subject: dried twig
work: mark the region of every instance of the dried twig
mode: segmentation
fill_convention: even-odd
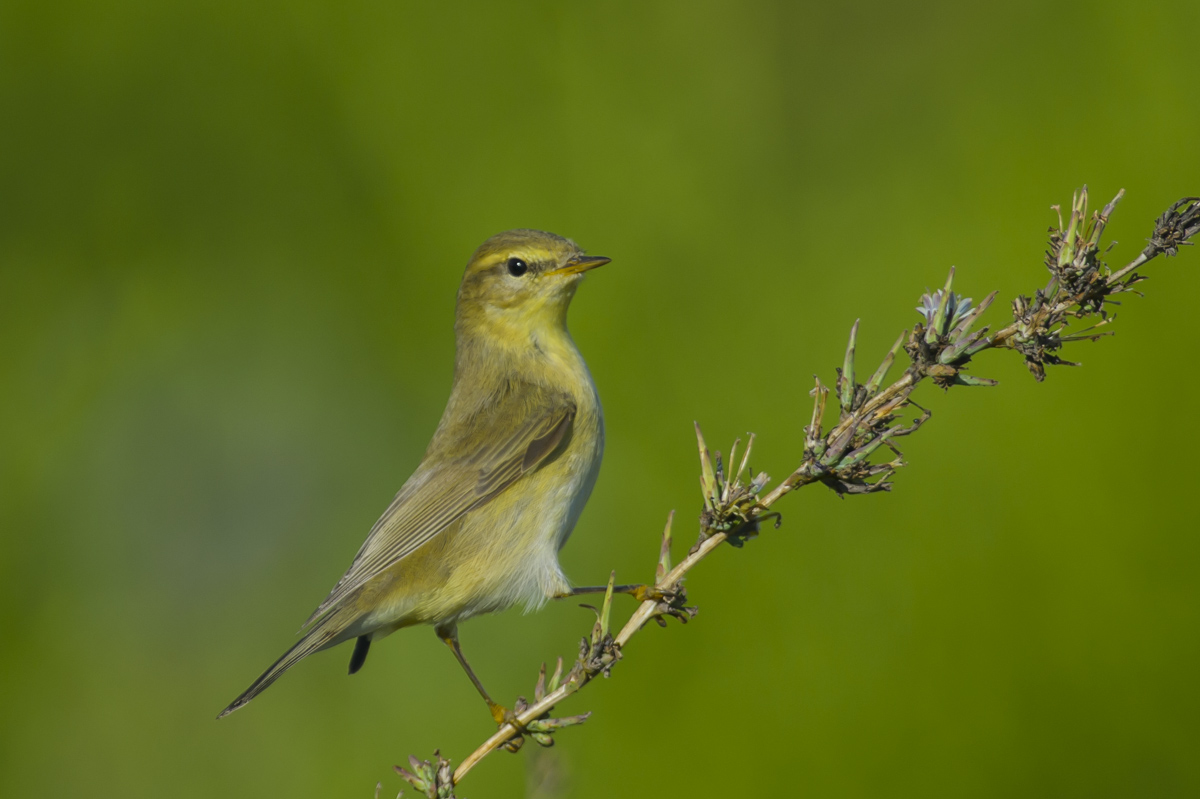
[[[1098,339],[1108,333],[1095,331],[1111,322],[1112,296],[1129,292],[1145,278],[1136,271],[1159,254],[1174,255],[1200,231],[1200,197],[1182,198],[1159,217],[1145,249],[1129,264],[1112,273],[1103,261],[1099,242],[1123,190],[1104,208],[1088,217],[1086,187],[1075,194],[1067,222],[1051,228],[1045,265],[1051,275],[1046,287],[1012,301],[1012,321],[989,336],[989,327],[973,328],[997,296],[993,291],[977,305],[953,292],[953,268],[942,289],[921,296],[921,321],[900,336],[866,384],[857,383],[856,355],[859,321],[853,324],[843,364],[832,389],[815,380],[813,410],[799,467],[764,495],[769,479],[764,472],[751,478],[748,467],[755,437],[751,435],[735,469],[738,440],[731,446],[728,473],[720,453],[711,454],[696,424],[703,500],[698,540],[679,564],[671,565],[673,510],[662,535],[655,582],[644,591],[646,597],[615,636],[610,632],[614,574],[590,635],[581,640],[578,656],[564,678],[562,658],[548,681],[543,663],[531,705],[520,697],[515,707],[516,725],[505,724],[451,772],[449,762],[435,752],[434,763],[410,758],[411,771],[395,767],[404,779],[428,797],[453,798],[454,786],[487,755],[502,747],[516,752],[527,735],[543,746],[553,745],[556,730],[584,722],[590,714],[551,719],[553,707],[600,675],[607,677],[630,639],[652,619],[664,627],[668,616],[687,622],[697,610],[687,605],[682,580],[690,570],[725,541],[738,547],[757,535],[765,521],[780,525],[780,515],[771,508],[785,495],[807,484],[822,483],[842,496],[891,490],[890,477],[905,464],[895,440],[916,432],[931,415],[910,399],[913,391],[926,377],[945,390],[955,386],[995,386],[996,382],[967,372],[974,358],[989,348],[1019,351],[1037,381],[1044,380],[1047,366],[1074,365],[1057,354],[1067,342]],[[901,350],[908,356],[910,364],[894,383],[881,387]],[[831,395],[838,408],[837,422],[826,432],[823,423]],[[1068,333],[1072,320],[1096,319],[1092,326]],[[880,462],[880,451],[891,459]]]

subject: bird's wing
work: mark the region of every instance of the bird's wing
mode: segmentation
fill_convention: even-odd
[[[471,510],[490,501],[527,472],[534,469],[556,450],[572,426],[576,410],[573,399],[560,395],[511,390],[476,415],[458,431],[449,431],[454,438],[495,442],[458,459],[423,464],[405,484],[373,528],[346,573],[305,624],[306,627],[329,612],[346,597],[433,538]]]

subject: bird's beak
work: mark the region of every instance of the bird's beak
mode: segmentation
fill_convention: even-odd
[[[562,266],[547,273],[550,275],[571,275],[581,273],[608,263],[612,260],[602,256],[593,256],[579,255],[570,259]]]

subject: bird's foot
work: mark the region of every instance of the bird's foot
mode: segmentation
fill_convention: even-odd
[[[525,731],[525,726],[519,720],[518,715],[524,708],[524,703],[520,698],[516,706],[516,712],[496,703],[489,703],[489,709],[492,717],[498,726],[510,725],[522,733]]]
[[[687,605],[687,593],[681,584],[677,583],[671,588],[661,588],[653,586],[647,586],[646,599],[652,600],[656,602],[653,615],[654,620],[661,626],[666,626],[666,617],[672,617],[677,619],[682,623],[686,623],[698,613],[697,607]]]
[[[640,602],[650,600],[671,602],[678,595],[679,590],[664,589],[654,585],[645,584],[613,585],[612,590],[614,594],[625,594],[631,596]],[[554,595],[553,599],[562,599],[581,596],[588,594],[603,594],[608,590],[608,586],[580,586],[570,588],[568,591]]]
[[[665,590],[655,585],[642,585],[630,586],[631,590],[627,592],[638,601],[642,602],[650,600],[658,602],[665,602],[669,604],[677,598],[679,594],[679,590]]]
[[[492,717],[498,727],[502,728],[507,725],[512,726],[517,732],[514,736],[503,743],[503,748],[514,753],[520,749],[524,742],[524,736],[528,731],[526,725],[520,722],[519,714],[527,707],[523,697],[519,697],[514,707],[515,711],[493,702],[489,702],[489,709]]]

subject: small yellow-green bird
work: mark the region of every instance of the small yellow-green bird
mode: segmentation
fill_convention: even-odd
[[[536,608],[548,599],[590,591],[571,588],[560,567],[557,556],[576,523],[597,479],[604,445],[603,417],[596,387],[566,327],[567,308],[586,272],[611,260],[586,254],[571,241],[550,233],[524,229],[497,234],[477,249],[468,264],[457,296],[455,372],[448,404],[421,463],[371,530],[346,573],[305,624],[305,635],[217,717],[241,708],[307,655],[355,639],[349,670],[352,675],[362,667],[371,643],[401,628],[428,623],[451,648],[500,724],[512,715],[492,700],[461,653],[456,624],[475,615],[503,610],[521,602]]]

